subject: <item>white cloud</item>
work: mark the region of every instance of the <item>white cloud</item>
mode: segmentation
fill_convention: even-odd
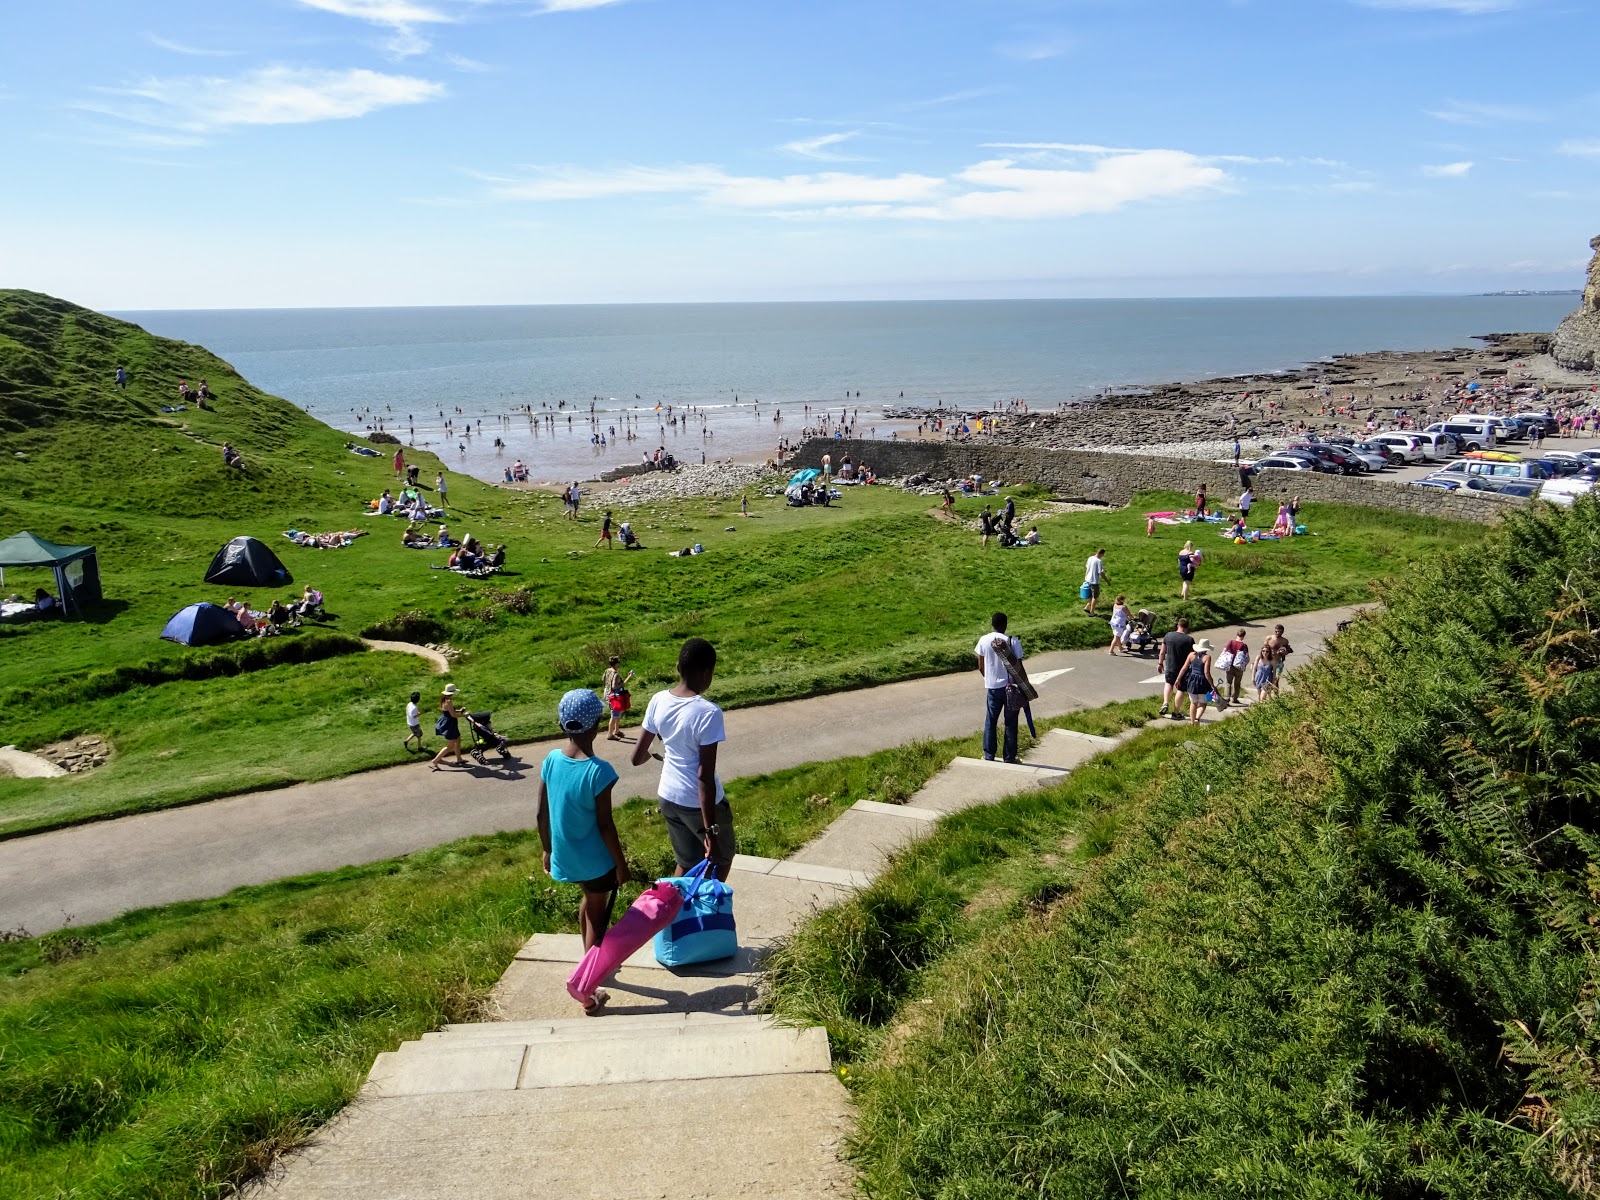
[[[498,69],[492,65],[466,56],[453,53],[445,53],[443,57],[445,61],[459,70],[470,73],[488,73]]]
[[[362,69],[331,70],[272,66],[225,78],[151,79],[133,88],[105,90],[128,99],[114,104],[80,106],[142,124],[198,134],[239,126],[292,124],[358,117],[382,108],[431,100],[445,95],[444,85],[429,80]]]
[[[1465,15],[1478,15],[1509,11],[1521,6],[1522,0],[1356,0],[1361,6],[1380,10],[1445,11]]]
[[[1046,167],[1020,166],[1011,158],[984,161],[959,173],[958,179],[979,188],[953,198],[948,206],[952,215],[1018,218],[1060,217],[1109,212],[1139,201],[1171,197],[1219,187],[1227,181],[1227,173],[1198,156],[1182,151],[1156,149],[1100,154],[1086,165]]]
[[[442,9],[412,0],[298,0],[301,5],[329,13],[358,20],[389,29],[391,33],[384,47],[398,57],[406,57],[425,52],[431,44],[418,30],[418,26],[452,23],[456,18]]]
[[[543,0],[542,11],[551,12],[580,11],[603,7],[622,2],[622,0]]]
[[[852,156],[837,153],[832,148],[850,141],[860,136],[859,131],[840,131],[784,143],[780,149],[801,157],[826,161],[853,161]]]
[[[1424,176],[1435,178],[1461,178],[1467,176],[1474,164],[1470,161],[1462,161],[1445,164],[1423,165],[1420,169]]]
[[[151,33],[146,33],[145,38],[150,44],[167,51],[188,56],[207,57],[236,57],[243,53],[242,51],[199,48]]]
[[[1561,154],[1580,157],[1600,157],[1600,139],[1567,139],[1559,144],[1558,150]]]
[[[709,206],[761,212],[780,217],[836,217],[944,220],[971,218],[1034,219],[1105,213],[1142,201],[1179,197],[1221,187],[1230,180],[1224,170],[1198,155],[1172,150],[1113,150],[1082,146],[1065,158],[1051,143],[1051,153],[982,161],[947,178],[907,172],[888,177],[846,172],[822,172],[775,177],[734,175],[713,164],[692,164],[669,167],[628,166],[600,171],[569,167],[544,169],[527,178],[483,176],[492,199],[536,201],[584,200],[656,194],[684,195]]]
[[[1533,122],[1547,119],[1545,113],[1521,106],[1487,104],[1471,101],[1449,100],[1441,109],[1425,110],[1426,115],[1445,122],[1475,126],[1484,126],[1514,122]]]

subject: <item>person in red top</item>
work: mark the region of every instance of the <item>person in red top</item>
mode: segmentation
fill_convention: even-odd
[[[403,449],[397,449],[394,456],[393,465],[397,479],[401,479],[404,475],[406,465],[403,452]]]
[[[1250,662],[1250,652],[1246,640],[1246,630],[1240,629],[1235,637],[1226,644],[1225,652],[1229,657],[1229,665],[1226,670],[1226,693],[1228,701],[1235,704],[1239,702],[1244,673]]]

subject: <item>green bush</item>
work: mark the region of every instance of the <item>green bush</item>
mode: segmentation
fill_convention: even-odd
[[[363,637],[379,640],[388,640],[419,644],[441,641],[445,638],[447,631],[443,623],[434,615],[419,609],[412,609],[401,612],[370,625],[361,632]]]

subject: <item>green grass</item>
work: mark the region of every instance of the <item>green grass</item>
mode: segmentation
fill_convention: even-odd
[[[952,818],[863,892],[805,925],[771,962],[769,1006],[792,1019],[824,1021],[861,1115],[852,1148],[867,1195],[882,1197],[1308,1196],[1377,1198],[1593,1195],[1600,1161],[1596,927],[1600,927],[1600,635],[1600,505],[1587,500],[1568,513],[1518,514],[1480,546],[1419,569],[1386,589],[1387,609],[1360,621],[1296,677],[1295,692],[1211,731],[1146,733],[1053,789]]]
[[[104,924],[0,944],[0,1193],[8,1197],[197,1197],[222,1193],[326,1120],[352,1097],[374,1056],[447,1021],[474,1020],[517,945],[533,932],[575,930],[577,889],[552,883],[539,872],[537,834],[522,831],[468,839],[394,860],[237,890],[221,898],[140,911]],[[786,857],[860,798],[902,802],[959,753],[976,753],[976,739],[949,739],[728,782],[742,853]],[[619,830],[638,878],[672,874],[670,846],[652,805],[635,801],[618,809]],[[1057,717],[1049,724],[1107,735],[1149,718],[1153,703],[1129,702]]]
[[[832,510],[797,510],[756,494],[750,521],[738,517],[738,501],[690,501],[629,510],[650,552],[593,551],[600,511],[566,523],[553,496],[503,489],[452,475],[452,528],[509,545],[510,575],[475,582],[426,568],[442,556],[400,548],[398,522],[357,516],[360,503],[394,482],[387,461],[348,454],[345,436],[251,386],[207,352],[32,293],[0,291],[0,385],[9,454],[0,458],[8,522],[57,541],[98,545],[107,603],[92,621],[0,626],[0,699],[8,740],[28,749],[89,732],[109,737],[117,755],[92,776],[62,780],[0,779],[0,836],[283,783],[330,777],[401,761],[398,730],[406,696],[439,684],[417,657],[382,653],[272,667],[224,678],[123,684],[122,668],[150,680],[217,653],[158,641],[161,625],[184,604],[227,595],[200,582],[213,553],[227,538],[250,533],[275,548],[296,578],[324,590],[345,634],[374,628],[404,640],[446,640],[464,652],[451,677],[515,739],[548,735],[557,696],[574,685],[598,686],[606,652],[624,653],[642,692],[670,681],[678,645],[690,634],[711,638],[722,655],[713,697],[730,708],[960,669],[997,602],[1007,606],[1032,651],[1102,644],[1105,624],[1082,616],[1077,593],[1084,557],[1107,545],[1108,587],[1172,620],[1182,611],[1201,624],[1261,618],[1368,598],[1369,583],[1482,534],[1478,527],[1366,510],[1309,506],[1304,515],[1319,537],[1233,549],[1206,532],[1199,543],[1212,553],[1191,604],[1177,604],[1175,554],[1185,528],[1146,538],[1138,511],[1174,498],[1141,496],[1133,509],[1043,517],[1041,548],[979,551],[977,535],[938,519],[935,500],[881,488],[854,489]],[[279,536],[283,529],[373,528],[346,550],[303,551]],[[205,376],[217,392],[216,411],[161,415],[177,380]],[[228,438],[247,456],[248,474],[223,468],[215,447]],[[1012,489],[1024,514],[1046,505],[1037,486]],[[133,384],[124,398],[108,382],[117,361],[130,366]],[[8,590],[49,582],[45,572],[7,572]],[[664,550],[699,541],[710,553],[691,559],[669,559]],[[408,453],[430,482],[439,462],[427,453]],[[958,507],[970,519],[982,502],[963,498]]]

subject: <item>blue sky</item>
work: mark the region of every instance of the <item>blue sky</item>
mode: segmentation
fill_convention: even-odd
[[[1581,0],[665,0],[56,0],[10,6],[0,50],[0,286],[29,286],[104,308],[861,298],[1334,294],[1576,286],[1600,219],[1600,5]]]

